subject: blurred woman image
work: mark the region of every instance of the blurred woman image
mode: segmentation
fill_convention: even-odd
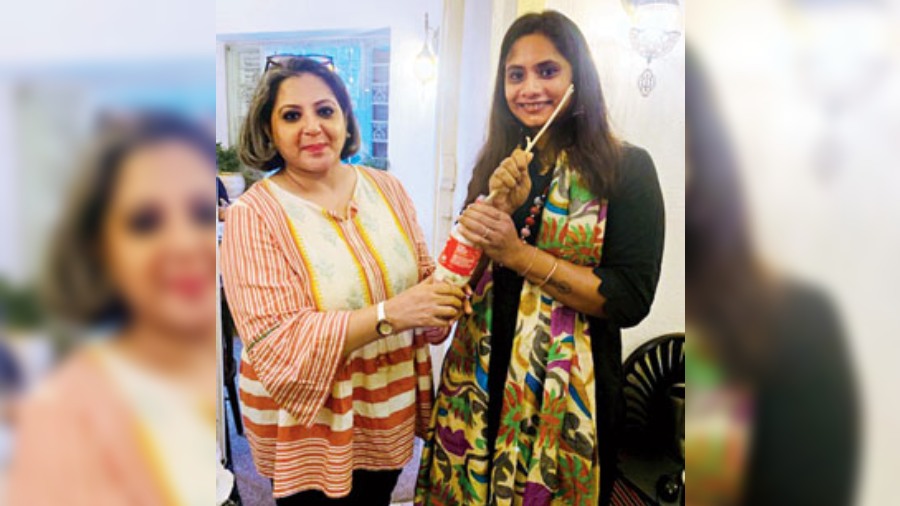
[[[686,489],[687,503],[695,505],[788,505],[809,504],[842,506],[854,504],[860,449],[859,395],[843,324],[830,298],[812,285],[793,279],[762,260],[757,250],[740,178],[741,170],[711,88],[696,55],[689,51],[686,58],[687,152],[687,194],[686,236],[691,253],[686,262],[688,301],[686,308],[689,333],[686,379],[691,389],[691,407],[687,409],[686,466],[690,468],[692,486]]]
[[[138,116],[110,124],[87,168],[80,176],[51,254],[47,275],[49,300],[58,315],[99,338],[76,349],[18,410],[16,451],[10,482],[11,505],[103,505],[214,504],[215,454],[216,365],[215,360],[215,243],[216,209],[209,189],[216,168],[211,134],[174,116]]]
[[[342,163],[360,148],[361,138],[348,93],[341,79],[326,65],[309,57],[270,57],[241,133],[239,152],[244,164],[262,170],[280,169],[275,175],[255,185],[229,208],[223,238],[221,261],[225,291],[243,344],[240,384],[243,419],[258,472],[272,480],[276,504],[388,504],[401,469],[412,456],[414,432],[424,433],[432,407],[431,365],[428,344],[414,329],[433,326],[446,334],[451,323],[461,314],[466,296],[464,290],[428,278],[433,269],[411,201],[399,182],[386,172]]]
[[[434,425],[427,439],[418,481],[417,504],[451,505],[508,504],[608,504],[616,472],[616,441],[622,415],[621,329],[638,324],[649,313],[659,277],[665,226],[663,202],[654,164],[647,151],[616,139],[611,132],[599,76],[584,36],[572,21],[555,11],[520,16],[508,30],[501,45],[488,137],[474,168],[461,221],[463,235],[483,250],[490,263],[474,280],[473,314],[461,321],[446,358],[434,410]],[[570,85],[574,85],[574,95],[533,151],[527,155],[520,147],[541,128],[561,101]],[[491,202],[478,197],[493,194]]]

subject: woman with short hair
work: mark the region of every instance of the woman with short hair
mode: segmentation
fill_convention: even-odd
[[[42,385],[34,389],[17,412],[15,451],[9,484],[11,506],[73,505],[78,506],[149,505],[167,504],[206,505],[216,503],[215,488],[208,486],[216,475],[216,359],[215,208],[209,186],[215,174],[214,138],[208,130],[171,115],[142,115],[117,120],[104,128],[84,170],[78,173],[60,226],[53,238],[47,266],[45,290],[50,314],[66,323],[66,329],[88,332],[92,339],[71,352]]]
[[[432,394],[430,355],[427,342],[413,331],[432,326],[445,333],[464,306],[464,290],[429,279],[433,268],[411,200],[399,182],[388,173],[341,162],[358,151],[360,136],[347,90],[337,75],[325,65],[308,57],[274,59],[261,79],[241,134],[239,154],[245,165],[264,170],[281,168],[275,175],[255,185],[228,209],[221,257],[225,291],[243,344],[240,387],[245,427],[258,471],[272,480],[277,504],[354,504],[387,505],[402,468],[412,455],[414,430],[422,430],[430,417]]]

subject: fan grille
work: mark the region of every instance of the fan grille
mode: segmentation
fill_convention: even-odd
[[[624,393],[626,409],[626,417],[625,424],[626,436],[630,443],[645,447],[663,445],[672,442],[674,418],[671,395],[683,395],[683,389],[672,388],[684,384],[684,334],[668,334],[649,341],[633,352],[624,365]]]

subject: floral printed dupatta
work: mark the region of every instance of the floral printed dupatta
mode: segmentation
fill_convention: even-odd
[[[487,436],[488,396],[488,369],[490,357],[493,291],[490,266],[474,291],[472,315],[462,321],[444,362],[440,387],[424,449],[417,484],[416,504],[441,506],[512,505],[597,505],[600,479],[593,362],[587,317],[561,304],[526,279],[522,290],[511,359],[506,381],[499,431],[493,454],[489,455]],[[562,155],[557,164],[544,210],[537,247],[578,265],[599,265],[606,220],[606,202],[593,197]]]

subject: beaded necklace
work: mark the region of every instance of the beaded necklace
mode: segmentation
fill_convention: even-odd
[[[529,210],[529,215],[525,220],[525,225],[520,230],[520,238],[524,243],[532,234],[532,229],[537,222],[537,219],[541,212],[546,201],[552,181],[551,180],[540,195],[536,196],[533,201],[533,204]]]

